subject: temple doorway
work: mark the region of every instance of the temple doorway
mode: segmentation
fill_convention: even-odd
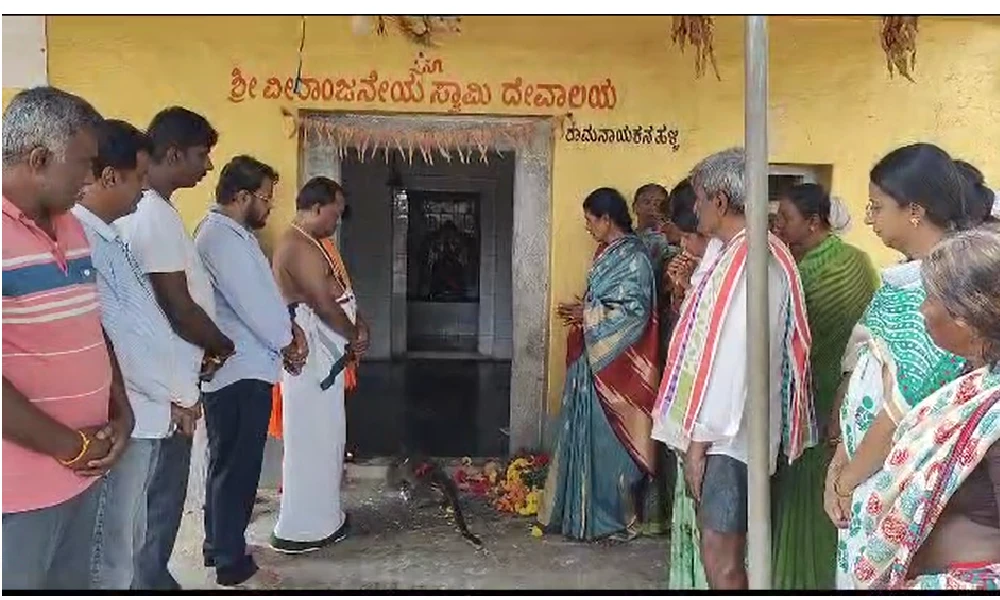
[[[359,389],[348,406],[349,445],[360,458],[416,452],[437,456],[498,455],[506,453],[510,406],[510,366],[513,350],[511,251],[513,205],[514,155],[510,153],[483,163],[441,162],[431,165],[390,155],[389,161],[364,161],[349,155],[341,161],[342,180],[353,212],[343,226],[341,246],[361,305],[371,317],[372,345],[370,358],[360,371]]]
[[[371,324],[371,351],[359,371],[359,389],[347,399],[348,449],[361,460],[414,452],[439,457],[498,456],[520,448],[539,448],[545,435],[544,386],[547,315],[549,192],[548,156],[551,131],[543,119],[521,119],[539,131],[528,152],[496,147],[448,160],[430,160],[419,152],[378,152],[372,157],[354,148],[333,152],[323,140],[303,136],[301,181],[320,173],[343,183],[352,215],[343,223],[338,240],[353,281],[360,309]],[[427,117],[324,114],[321,118],[337,122],[391,123],[393,128],[451,128],[468,123],[511,122],[491,117]]]

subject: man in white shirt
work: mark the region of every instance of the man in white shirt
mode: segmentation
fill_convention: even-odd
[[[746,222],[745,217],[745,156],[742,149],[730,149],[704,159],[692,172],[699,232],[713,239],[693,277],[669,346],[667,363],[654,416],[653,436],[683,454],[683,471],[688,488],[696,503],[701,542],[700,552],[708,583],[712,589],[746,589],[747,473],[747,431],[743,421],[747,390],[746,350],[747,346]],[[770,236],[771,259],[768,268],[770,339],[770,466],[773,474],[782,443],[793,461],[812,440],[813,423],[808,358],[810,340],[800,282],[793,257],[781,242]]]
[[[159,112],[146,130],[153,147],[146,188],[134,214],[115,222],[143,271],[148,276],[158,303],[173,328],[176,353],[176,375],[188,382],[210,377],[234,351],[234,345],[213,322],[215,310],[213,292],[209,279],[180,215],[169,199],[176,189],[195,187],[213,166],[208,156],[219,136],[204,117],[180,107],[172,107]],[[146,540],[137,558],[133,589],[178,590],[180,586],[167,569],[181,519],[186,496],[191,457],[191,431],[182,430],[160,443],[153,479],[149,486]],[[196,420],[201,410],[198,397],[174,400]]]

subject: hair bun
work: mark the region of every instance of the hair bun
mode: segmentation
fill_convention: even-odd
[[[964,160],[956,159],[952,162],[959,170],[961,174],[965,177],[970,184],[974,186],[980,186],[985,184],[985,175],[978,168]]]
[[[835,233],[843,233],[849,230],[851,223],[851,218],[850,213],[845,203],[841,198],[830,196],[830,213],[829,220],[831,228]]]

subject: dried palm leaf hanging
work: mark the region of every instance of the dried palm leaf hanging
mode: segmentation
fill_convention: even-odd
[[[442,34],[455,34],[461,32],[461,17],[457,16],[375,16],[375,32],[382,37],[388,35],[390,25],[415,44],[429,47],[438,45],[438,37]]]
[[[672,27],[672,40],[674,44],[679,46],[682,54],[686,44],[690,43],[696,50],[695,63],[696,77],[701,78],[710,62],[717,80],[721,80],[715,59],[713,43],[714,22],[711,16],[674,16]]]
[[[881,41],[882,47],[886,55],[887,66],[890,76],[894,75],[894,70],[909,81],[914,82],[911,73],[915,69],[916,49],[916,40],[918,29],[918,16],[883,16],[882,20]]]
[[[411,164],[415,156],[422,158],[426,164],[432,165],[436,154],[449,163],[454,159],[466,165],[478,157],[479,162],[487,165],[491,152],[502,157],[504,152],[499,148],[510,148],[520,152],[531,152],[533,138],[537,132],[537,123],[531,122],[504,123],[484,125],[462,125],[439,130],[427,129],[415,130],[393,124],[391,120],[378,116],[365,116],[344,121],[316,115],[303,115],[281,106],[281,113],[285,121],[286,134],[290,137],[301,135],[305,143],[329,146],[340,158],[355,152],[361,162],[374,158],[380,154],[388,164],[391,155],[398,153],[401,159]],[[548,126],[555,130],[564,117],[558,116],[548,120]]]

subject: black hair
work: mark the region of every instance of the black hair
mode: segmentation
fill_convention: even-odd
[[[340,184],[329,178],[321,176],[317,176],[309,180],[300,190],[296,199],[296,210],[308,210],[315,206],[323,206],[334,203],[338,194],[344,195],[343,189]]]
[[[678,216],[684,213],[694,213],[694,207],[696,200],[696,195],[692,184],[689,178],[685,178],[676,185],[670,192],[670,210],[666,217],[671,221],[675,221]]]
[[[682,232],[691,234],[698,233],[698,220],[696,215],[692,212],[688,212],[680,215],[672,221],[678,228]]]
[[[227,204],[233,201],[240,191],[256,192],[261,188],[267,178],[276,184],[279,178],[277,171],[272,167],[248,155],[239,155],[230,160],[222,169],[216,188],[216,203],[221,204]]]
[[[971,223],[976,224],[995,221],[991,214],[994,201],[994,192],[986,186],[984,174],[975,166],[963,160],[955,160],[954,164],[965,179],[970,189],[970,195],[967,209]]]
[[[147,132],[153,143],[153,160],[159,162],[165,157],[171,147],[183,152],[195,147],[202,146],[211,149],[218,143],[218,133],[203,116],[179,106],[174,106],[163,110],[156,114],[150,123]]]
[[[813,183],[803,183],[790,186],[780,196],[788,199],[796,208],[804,219],[816,216],[824,226],[830,227],[831,200],[829,195],[821,185]]]
[[[109,168],[125,171],[136,170],[138,162],[137,155],[141,152],[152,153],[152,143],[148,136],[129,123],[121,120],[109,119],[104,121],[97,127],[98,151],[98,156],[93,160],[91,169],[94,177],[99,178],[104,169]]]
[[[654,193],[659,196],[666,202],[669,198],[669,193],[662,185],[655,183],[648,183],[641,186],[635,191],[634,200],[638,200],[643,194]]]
[[[912,204],[921,206],[930,222],[945,230],[965,228],[969,222],[967,207],[969,196],[968,185],[949,154],[935,145],[924,143],[917,143],[894,150],[881,159],[870,171],[870,181],[902,207]]]
[[[696,233],[698,221],[694,209],[696,194],[689,178],[686,178],[677,184],[670,192],[669,209],[667,216],[668,220],[672,222],[682,231],[686,233]]]
[[[633,229],[631,216],[629,212],[627,203],[621,193],[613,188],[603,187],[595,190],[589,194],[583,203],[583,209],[596,217],[606,216],[625,233],[632,233]]]

